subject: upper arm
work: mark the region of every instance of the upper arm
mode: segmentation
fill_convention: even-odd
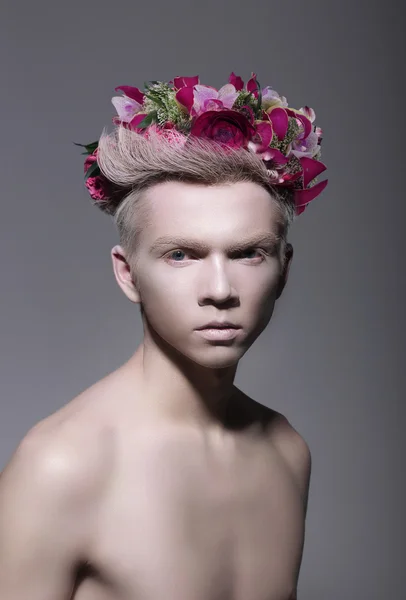
[[[76,570],[83,546],[84,525],[80,497],[75,491],[74,476],[75,469],[67,451],[55,447],[46,451],[34,436],[28,435],[28,439],[22,441],[0,477],[0,597],[10,600],[64,600],[71,597]]]

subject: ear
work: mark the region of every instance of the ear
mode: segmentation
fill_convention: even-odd
[[[280,297],[285,287],[288,277],[293,256],[293,247],[290,243],[286,243],[284,259],[278,287],[276,299]]]
[[[119,286],[130,301],[134,303],[140,303],[141,301],[139,293],[135,283],[132,278],[131,270],[124,251],[120,245],[117,245],[112,248],[111,253],[114,275]]]

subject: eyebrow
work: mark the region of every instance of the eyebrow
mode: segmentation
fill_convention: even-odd
[[[240,238],[237,242],[227,247],[227,251],[230,252],[240,251],[247,248],[255,247],[259,245],[264,245],[269,248],[275,249],[279,247],[281,241],[281,237],[274,233],[268,232],[261,232],[244,238]],[[181,247],[198,251],[203,252],[209,251],[209,246],[197,240],[190,239],[180,236],[166,235],[156,239],[150,247],[150,252],[162,250],[168,246]]]

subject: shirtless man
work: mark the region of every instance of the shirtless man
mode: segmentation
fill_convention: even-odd
[[[219,183],[184,181],[172,177],[144,188],[136,213],[138,227],[134,255],[120,228],[122,243],[111,250],[114,274],[119,286],[130,301],[141,306],[145,338],[127,362],[29,430],[0,476],[0,600],[295,600],[303,549],[311,464],[309,446],[283,415],[251,399],[233,384],[238,362],[267,325],[287,280],[294,249],[281,236],[281,210],[277,199],[254,178],[241,178],[236,171]],[[122,138],[110,146],[107,134],[100,139],[97,158],[103,175],[118,184],[124,172],[117,149],[119,144],[147,142],[143,137],[120,128]],[[134,203],[134,181],[132,194],[126,197],[127,206]],[[233,326],[222,331],[219,326],[227,321]]]

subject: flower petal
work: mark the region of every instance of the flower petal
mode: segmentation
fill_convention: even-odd
[[[230,109],[231,109],[235,101],[239,97],[239,93],[233,85],[229,83],[221,87],[218,92],[218,99],[222,101],[224,107]]]
[[[134,131],[140,132],[140,129],[136,126],[149,114],[147,113],[137,113],[129,123],[129,128]]]
[[[305,157],[299,158],[303,171],[303,175],[304,179],[303,184],[306,189],[308,184],[316,177],[328,168],[321,162],[311,158]]]
[[[195,85],[199,84],[199,76],[185,77],[181,77],[177,76],[179,77],[175,77],[173,81],[175,90],[178,90],[184,87],[192,87]]]
[[[120,119],[127,122],[131,121],[134,115],[142,109],[142,105],[134,100],[128,97],[124,96],[114,96],[111,101],[115,108]]]
[[[125,95],[139,103],[142,104],[144,99],[144,93],[139,90],[138,88],[129,86],[119,86],[115,88],[115,91],[122,91]]]
[[[286,107],[286,111],[288,115],[293,117],[297,119],[302,123],[304,131],[300,134],[299,135],[297,139],[304,139],[308,136],[312,129],[312,125],[310,120],[305,116],[295,109],[287,108]]]
[[[252,72],[251,75],[251,77],[247,83],[246,89],[248,90],[246,91],[252,92],[256,98],[258,96],[258,92],[257,90],[258,88],[256,80],[256,74]]]
[[[194,96],[193,87],[184,87],[178,90],[175,97],[177,101],[181,106],[185,107],[190,114],[193,104]]]
[[[315,121],[316,116],[315,111],[311,108],[307,106],[306,106],[299,109],[312,123]]]
[[[301,207],[307,204],[317,197],[324,189],[327,186],[328,180],[324,180],[310,188],[301,190],[299,189],[294,191],[294,198],[296,207]]]
[[[278,149],[272,148],[267,148],[261,155],[262,160],[267,161],[265,162],[273,161],[273,167],[280,167],[286,165],[290,160],[285,156]]]
[[[187,88],[193,90],[193,96],[194,100],[193,104],[193,108],[196,114],[196,115],[200,115],[205,109],[205,102],[209,100],[218,99],[219,93],[214,87],[202,85],[196,85],[192,88]]]
[[[269,144],[271,143],[273,136],[272,126],[270,122],[261,121],[255,123],[255,131],[251,137],[249,146],[254,153],[261,154],[269,149]]]
[[[241,77],[235,75],[234,72],[232,72],[229,77],[229,83],[233,84],[235,88],[237,91],[241,91],[243,89],[244,85],[244,83]]]
[[[275,108],[268,113],[270,121],[271,119],[273,129],[280,140],[281,140],[285,137],[288,127],[289,122],[288,120],[288,116],[286,112],[283,108]]]
[[[288,107],[288,104],[286,98],[282,96],[282,97],[270,86],[266,86],[262,91],[262,106],[265,111],[273,107]]]

